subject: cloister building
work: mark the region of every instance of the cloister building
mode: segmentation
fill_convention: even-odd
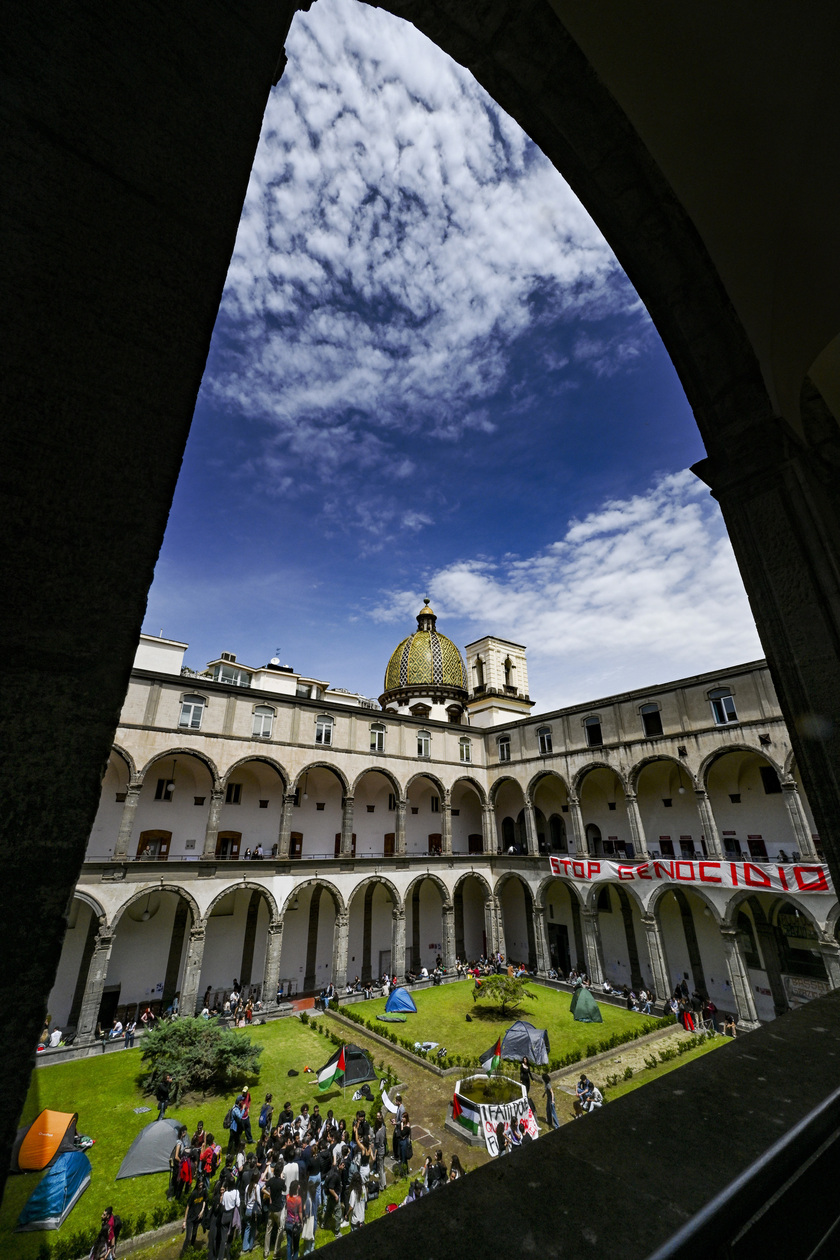
[[[489,635],[467,646],[466,657],[437,628],[427,600],[415,631],[399,644],[387,665],[383,695],[375,702],[273,662],[247,667],[228,652],[199,672],[184,666],[186,643],[141,636],[49,1004],[54,1020],[86,1041],[120,1009],[179,998],[182,1012],[199,1010],[207,990],[220,999],[237,979],[271,1010],[279,990],[295,995],[378,976],[499,952],[542,973],[584,968],[593,981],[653,989],[661,1000],[683,979],[750,1028],[840,984],[837,904],[767,665],[758,661],[539,715],[532,714],[525,647]]]

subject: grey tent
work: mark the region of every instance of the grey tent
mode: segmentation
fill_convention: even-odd
[[[149,1123],[137,1134],[121,1164],[116,1179],[120,1179],[162,1172],[169,1172],[169,1159],[176,1141],[181,1122],[173,1119],[166,1118]]]
[[[570,1011],[575,1020],[581,1022],[603,1022],[602,1014],[598,1005],[588,988],[580,984],[575,990],[571,1000]]]
[[[337,1082],[337,1087],[348,1088],[352,1086],[354,1089],[364,1082],[376,1079],[376,1073],[369,1057],[359,1046],[347,1043],[343,1048],[345,1057],[345,1075],[343,1081]],[[340,1053],[340,1048],[335,1053],[319,1071],[318,1075],[323,1072],[325,1068],[337,1061]]]
[[[548,1064],[550,1047],[547,1030],[540,1030],[527,1021],[519,1020],[512,1024],[502,1038],[502,1059],[521,1060],[524,1056],[537,1065]]]

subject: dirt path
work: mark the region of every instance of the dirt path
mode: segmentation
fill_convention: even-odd
[[[563,1091],[572,1094],[583,1070],[603,1092],[607,1076],[622,1075],[629,1066],[635,1074],[645,1068],[645,1057],[658,1057],[659,1050],[666,1050],[691,1036],[678,1024],[642,1042],[631,1042],[617,1048],[613,1053],[587,1068],[579,1064],[553,1078],[555,1092]]]

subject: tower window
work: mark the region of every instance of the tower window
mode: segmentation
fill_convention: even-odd
[[[255,707],[253,715],[253,722],[252,733],[255,738],[270,738],[272,733],[273,721],[275,715],[275,711],[271,706],[261,705]]]
[[[417,737],[417,753],[418,757],[430,757],[430,734],[426,731],[419,731]]]
[[[179,727],[194,730],[200,729],[204,707],[206,702],[203,697],[194,695],[187,695],[182,698],[181,711],[179,721]]]
[[[640,710],[644,732],[646,736],[657,736],[663,733],[661,714],[658,704],[650,703],[652,704],[643,705]]]
[[[499,736],[497,740],[498,750],[498,758],[499,762],[510,762],[511,758],[511,745],[509,736]]]
[[[596,717],[586,718],[583,724],[584,726],[587,744],[590,747],[597,747],[603,745],[603,737],[600,719]]]
[[[333,744],[333,732],[334,722],[331,716],[319,716],[316,720],[315,743],[326,746]]]
[[[545,727],[537,731],[539,751],[541,755],[551,754],[553,750],[552,733],[551,728]]]
[[[464,737],[459,740],[460,761],[463,763],[471,763],[471,739]]]
[[[714,720],[717,725],[729,725],[738,721],[734,700],[729,688],[723,688],[711,691],[708,696],[711,706]]]
[[[241,783],[231,783],[227,783],[225,799],[225,804],[239,805],[241,802]]]
[[[386,728],[383,724],[377,723],[370,726],[370,750],[373,752],[384,752]]]

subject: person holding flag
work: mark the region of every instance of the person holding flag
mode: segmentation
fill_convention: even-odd
[[[318,1087],[320,1091],[326,1091],[334,1086],[343,1086],[345,1074],[345,1048],[343,1044],[339,1050],[318,1073]]]

